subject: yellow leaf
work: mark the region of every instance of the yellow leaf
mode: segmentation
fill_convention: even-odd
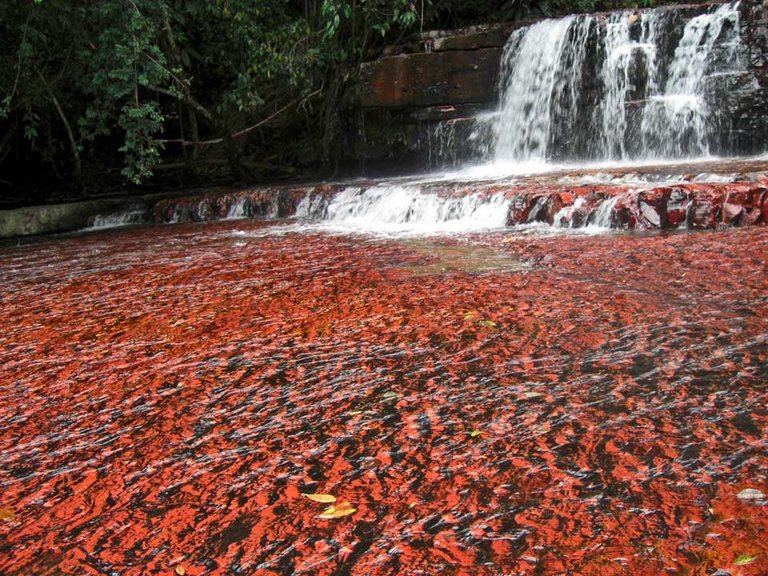
[[[312,501],[320,503],[332,503],[336,502],[336,497],[332,495],[328,494],[318,493],[302,493],[302,495]]]
[[[754,562],[757,558],[756,556],[746,555],[746,554],[738,557],[733,563],[737,566],[743,566],[748,565]]]
[[[356,509],[350,503],[345,501],[333,506],[328,507],[322,514],[318,515],[318,518],[325,519],[335,519],[350,515],[356,512]]]
[[[175,570],[175,573],[179,576],[185,576],[186,572],[186,571],[183,566],[177,566]]]
[[[487,328],[494,328],[498,325],[494,322],[489,320],[481,320],[483,321],[479,321],[479,325],[480,325]]]
[[[352,411],[348,412],[348,415],[353,416],[357,415],[362,414],[362,411],[358,410],[354,410],[356,411]]]
[[[470,437],[477,437],[481,435],[482,435],[483,432],[479,430],[472,430],[469,434]]]
[[[0,520],[9,521],[13,521],[15,518],[15,514],[12,510],[8,509],[0,509]]]

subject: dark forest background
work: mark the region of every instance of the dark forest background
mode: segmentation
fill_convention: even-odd
[[[614,0],[240,0],[4,0],[0,20],[0,208],[148,189],[188,187],[216,183],[330,176],[345,162],[345,136],[355,115],[355,89],[360,62],[379,56],[384,46],[412,37],[422,31],[616,8],[635,8],[637,3]]]

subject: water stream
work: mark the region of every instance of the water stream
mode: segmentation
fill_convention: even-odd
[[[768,220],[767,161],[704,163],[718,114],[702,91],[713,75],[737,68],[736,4],[725,4],[683,25],[661,10],[545,21],[516,32],[508,43],[500,113],[482,118],[495,140],[495,162],[436,175],[371,182],[213,191],[96,217],[89,233],[0,246],[0,573],[4,576],[230,576],[285,576],[720,575],[768,575],[768,227],[750,225]],[[699,156],[685,165],[638,168],[638,159]],[[715,229],[705,233],[606,233],[615,228]],[[102,228],[139,222],[159,225],[106,231]],[[337,498],[333,508],[307,497]],[[584,158],[604,161],[586,170]]]
[[[514,32],[505,48],[500,75],[500,114],[495,125],[495,159],[500,161],[563,158],[589,160],[619,160],[653,158],[675,159],[708,155],[711,141],[723,127],[718,125],[714,107],[720,94],[707,82],[712,76],[741,71],[738,6],[737,2],[722,5],[685,23],[679,40],[674,44],[676,21],[674,12],[667,9],[612,13],[606,17],[583,16],[543,21]]]

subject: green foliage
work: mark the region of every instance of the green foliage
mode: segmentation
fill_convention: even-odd
[[[459,26],[547,14],[610,8],[639,2],[647,6],[656,0],[480,0],[470,3],[459,0],[217,0],[6,0],[0,14],[0,157],[0,164],[14,148],[30,168],[40,166],[67,179],[79,179],[81,166],[106,166],[133,183],[146,181],[160,163],[181,163],[193,170],[208,159],[219,161],[225,157],[235,175],[245,160],[255,164],[302,165],[332,160],[340,155],[359,64],[379,54],[384,44],[396,42],[416,29]]]

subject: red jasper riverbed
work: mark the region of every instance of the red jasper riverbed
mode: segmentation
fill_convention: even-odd
[[[299,232],[273,235],[264,223],[232,222],[128,230],[0,248],[2,327],[0,351],[0,575],[288,574],[317,575],[712,574],[768,575],[768,505],[736,498],[748,487],[768,494],[768,227],[674,234],[536,235],[502,232],[417,241]],[[318,518],[326,507],[302,497],[301,493],[331,493],[357,509],[352,515],[330,520]]]

